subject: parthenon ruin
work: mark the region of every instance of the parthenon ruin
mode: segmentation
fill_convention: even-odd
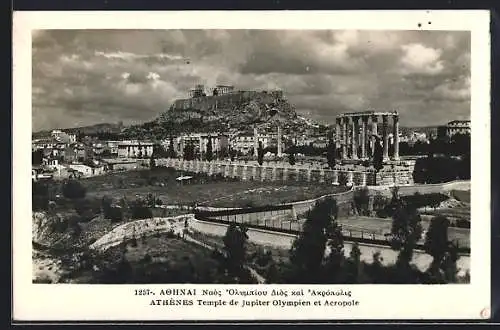
[[[397,111],[390,112],[368,111],[363,112],[344,113],[336,117],[336,132],[337,140],[341,147],[342,160],[366,160],[373,156],[374,145],[375,141],[374,137],[379,137],[378,128],[379,117],[382,117],[382,135],[381,139],[383,144],[383,157],[384,161],[390,160],[389,155],[389,115],[393,119],[392,131],[394,148],[392,158],[392,160],[399,160],[399,115]],[[368,148],[370,145],[371,154],[368,156]],[[370,120],[371,128],[368,125]],[[361,128],[360,125],[360,118],[361,120]]]

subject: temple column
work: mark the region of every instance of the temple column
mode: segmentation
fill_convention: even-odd
[[[384,115],[382,116],[383,120],[383,133],[382,131],[383,137],[383,160],[387,160],[389,159],[388,152],[389,139],[388,132],[388,115]]]
[[[281,128],[278,124],[278,128],[277,147],[277,155],[278,157],[282,157],[282,139],[281,132]]]
[[[341,141],[341,122],[340,118],[336,118],[335,138],[336,148],[340,147],[338,143]]]
[[[284,167],[283,172],[283,181],[287,181],[288,179],[288,167]]]
[[[342,119],[341,117],[342,125],[342,159],[348,159],[347,150],[348,139],[347,128],[347,117],[343,117]]]
[[[352,159],[358,159],[358,152],[357,137],[359,133],[359,128],[358,117],[352,117],[352,139],[351,143],[352,153]]]
[[[393,136],[394,150],[393,159],[395,160],[399,160],[399,114],[398,116],[397,114],[393,116]]]
[[[367,125],[368,117],[366,116],[361,117],[362,123],[361,142],[361,157],[362,159],[366,159],[367,157],[366,153],[367,135]]]
[[[378,117],[377,115],[373,115],[371,119],[372,128],[371,129],[371,134],[374,135],[378,135]],[[373,158],[375,146],[375,142],[373,138],[371,140],[371,155]]]
[[[257,157],[258,155],[258,134],[257,127],[254,127],[254,156]]]
[[[354,185],[354,173],[352,171],[348,171],[348,184]]]
[[[242,169],[242,180],[246,181],[247,179],[248,181],[247,172],[248,170],[248,166],[246,165],[244,165]]]

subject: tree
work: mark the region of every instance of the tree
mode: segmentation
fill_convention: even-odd
[[[288,158],[289,164],[293,166],[293,164],[294,166],[296,162],[295,155],[295,146],[292,146],[291,148],[290,146]]]
[[[441,267],[444,272],[444,278],[447,283],[457,283],[457,272],[458,272],[456,264],[459,258],[458,251],[458,245],[453,242],[448,245],[448,249],[444,257]]]
[[[361,253],[359,245],[356,241],[352,246],[351,250],[349,254],[349,257],[347,265],[347,271],[346,282],[351,283],[362,283],[361,274],[362,272]]]
[[[263,164],[264,151],[263,146],[261,141],[259,141],[258,146],[257,157],[258,155],[258,164],[261,165]]]
[[[229,275],[236,278],[241,277],[246,257],[246,245],[248,238],[247,232],[247,228],[243,225],[238,226],[234,223],[231,223],[228,228],[224,237],[223,236],[224,249],[226,257],[225,259],[226,269]]]
[[[396,271],[398,272],[396,280],[405,283],[410,283],[413,281],[412,274],[412,270],[410,264],[413,257],[413,251],[422,234],[421,219],[416,208],[412,205],[408,205],[396,196],[393,196],[391,203],[394,210],[392,213],[392,225],[391,229],[392,239],[392,248],[400,251],[396,263]]]
[[[322,280],[322,265],[326,246],[332,226],[332,214],[337,213],[336,203],[329,200],[319,202],[308,212],[306,221],[303,225],[303,230],[293,243],[290,252],[290,260],[293,269],[291,281],[298,283],[316,283]]]
[[[40,150],[33,151],[32,154],[32,165],[41,165],[43,160],[43,151],[39,149]]]
[[[86,194],[86,189],[79,181],[75,180],[68,180],[63,183],[62,190],[63,196],[67,198],[72,199],[84,198]]]
[[[383,167],[383,151],[380,139],[378,136],[375,136],[374,150],[373,159],[373,165],[376,171],[379,172]]]
[[[330,137],[327,148],[327,158],[328,166],[332,169],[335,167],[336,163],[336,144],[333,139],[333,137]]]
[[[185,160],[189,161],[194,159],[194,146],[192,142],[190,142],[185,146],[184,151],[184,160]]]
[[[211,160],[212,162],[213,157],[212,144],[212,140],[211,136],[209,136],[206,148],[205,159],[210,162]]]
[[[433,260],[431,264],[431,270],[437,270],[441,265],[448,250],[448,232],[449,222],[447,218],[443,216],[437,216],[432,219],[426,234],[424,246],[426,252],[432,256]]]
[[[168,148],[167,153],[167,157],[171,158],[175,158],[176,156],[175,149],[174,151],[174,146],[173,137],[170,137],[169,145]]]
[[[156,162],[155,158],[154,153],[153,153],[150,158],[150,169],[154,169],[156,166]]]
[[[323,272],[327,283],[343,283],[345,280],[345,268],[344,245],[344,241],[341,228],[336,222],[333,218],[332,221],[328,224],[326,229],[327,235],[328,240],[327,245],[330,251],[326,258]],[[336,210],[336,203],[334,207]]]

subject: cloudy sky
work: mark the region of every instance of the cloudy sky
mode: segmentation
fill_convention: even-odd
[[[390,110],[397,109],[401,115],[401,126],[434,125],[456,119],[470,119],[470,32],[412,31],[328,31],[286,30],[280,31],[258,30],[54,30],[33,32],[33,130],[71,127],[106,122],[137,123],[153,119],[168,108],[174,99],[185,97],[189,89],[198,82],[210,86],[217,84],[232,84],[237,89],[283,89],[286,96],[299,112],[321,122],[332,122],[338,113],[371,109]]]

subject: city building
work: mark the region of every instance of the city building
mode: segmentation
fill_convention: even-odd
[[[74,134],[69,134],[63,131],[59,130],[54,130],[51,132],[51,136],[55,141],[59,142],[68,143],[75,143],[76,141],[76,135]]]
[[[225,148],[229,148],[229,138],[226,134],[212,133],[192,133],[177,137],[174,141],[174,149],[178,155],[183,155],[184,149],[187,145],[192,145],[196,154],[202,154],[206,153],[207,149],[208,141],[211,140],[212,148],[212,153],[217,153],[221,151]],[[168,150],[169,141],[166,141],[165,148]]]
[[[471,130],[470,126],[471,122],[470,120],[453,120],[455,121],[450,121],[446,126],[446,135],[447,137],[451,137],[455,135],[456,134],[470,134]]]
[[[132,140],[134,141],[128,140],[130,141],[120,141],[118,144],[118,157],[127,158],[146,158],[150,157],[153,153],[154,147],[154,143],[149,141],[144,141]]]

